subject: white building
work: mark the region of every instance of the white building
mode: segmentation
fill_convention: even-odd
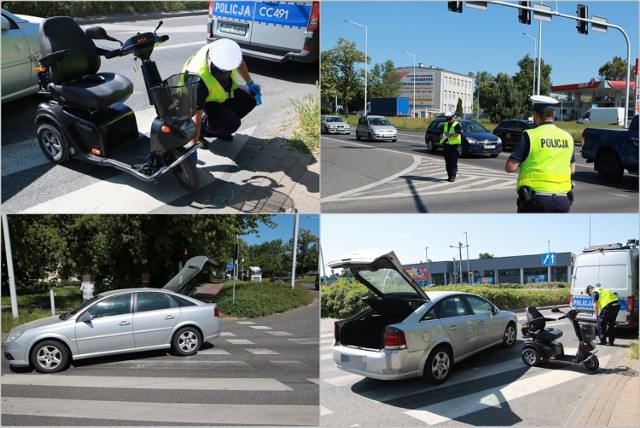
[[[420,63],[415,69],[414,76],[414,66],[398,68],[394,70],[401,75],[401,91],[399,96],[409,98],[410,108],[415,116],[421,117],[455,110],[459,99],[462,101],[464,115],[472,114],[473,108],[474,78],[439,68],[427,67]],[[415,107],[414,104],[414,81],[415,83]]]

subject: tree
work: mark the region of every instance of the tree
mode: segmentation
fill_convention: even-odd
[[[484,71],[478,71],[475,76],[470,72],[471,77],[475,77],[475,92],[474,97],[477,102],[481,111],[485,109],[490,105],[488,101],[493,90],[493,86],[496,78],[488,72]],[[474,105],[474,111],[479,113],[477,105]]]
[[[303,228],[298,235],[296,262],[296,271],[301,273],[318,270],[319,250],[318,252],[319,239],[309,231]],[[293,238],[290,242],[290,246],[293,246]]]
[[[398,72],[394,71],[395,67],[393,61],[388,60],[382,64],[375,64],[368,73],[368,98],[379,98],[396,97],[399,95],[401,88],[401,77]]]
[[[457,116],[463,116],[464,112],[463,109],[463,105],[462,100],[463,99],[459,98],[457,104],[455,112]]]
[[[333,98],[336,96],[341,99],[345,106],[345,110],[348,111],[348,106],[351,102],[362,90],[363,84],[360,73],[356,70],[355,65],[358,62],[365,62],[365,56],[363,52],[357,50],[354,42],[350,42],[342,38],[339,38],[334,48],[321,53],[321,94],[323,98]]]
[[[618,56],[614,56],[612,60],[607,62],[601,67],[599,68],[598,72],[600,76],[607,80],[617,80],[622,81],[626,80],[627,70],[627,61]],[[631,66],[631,75],[633,76],[635,73],[635,66]]]
[[[492,254],[488,253],[480,253],[478,257],[480,259],[492,259],[496,257]]]
[[[489,103],[486,108],[489,114],[490,119],[495,123],[505,119],[522,117],[525,111],[524,107],[525,101],[525,94],[519,90],[513,80],[506,73],[499,73],[496,78],[495,82],[492,89],[484,98]]]

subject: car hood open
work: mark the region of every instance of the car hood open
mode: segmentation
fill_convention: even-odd
[[[217,266],[218,264],[216,261],[212,260],[205,256],[197,256],[188,260],[181,271],[170,280],[163,288],[164,289],[181,294],[188,294],[193,289],[194,285],[189,282],[202,271],[206,266]]]
[[[375,294],[381,297],[388,295],[407,295],[426,300],[430,300],[424,291],[404,269],[393,251],[381,249],[367,249],[350,253],[337,260],[327,263],[332,268],[349,269],[356,279],[368,288]]]

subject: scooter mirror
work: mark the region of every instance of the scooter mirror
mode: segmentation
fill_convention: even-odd
[[[551,309],[551,312],[558,313],[563,313],[556,307],[555,307]]]
[[[88,37],[94,40],[105,40],[118,42],[122,44],[120,41],[108,35],[106,31],[103,27],[97,26],[92,27],[88,27],[85,31]]]

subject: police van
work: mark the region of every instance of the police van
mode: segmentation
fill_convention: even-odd
[[[318,1],[210,1],[207,27],[208,35],[207,40],[211,42],[220,38],[228,38],[237,42],[242,49],[244,55],[276,62],[292,61],[309,63],[319,61],[319,21],[320,7]]]
[[[589,247],[576,257],[572,278],[571,289],[570,305],[578,311],[578,320],[595,322],[592,299],[585,291],[587,286],[601,287],[609,289],[618,297],[620,304],[620,310],[616,322],[617,327],[636,329],[638,325],[638,292],[639,282],[638,271],[639,257],[638,240],[630,240],[625,244],[619,244],[601,245]]]

